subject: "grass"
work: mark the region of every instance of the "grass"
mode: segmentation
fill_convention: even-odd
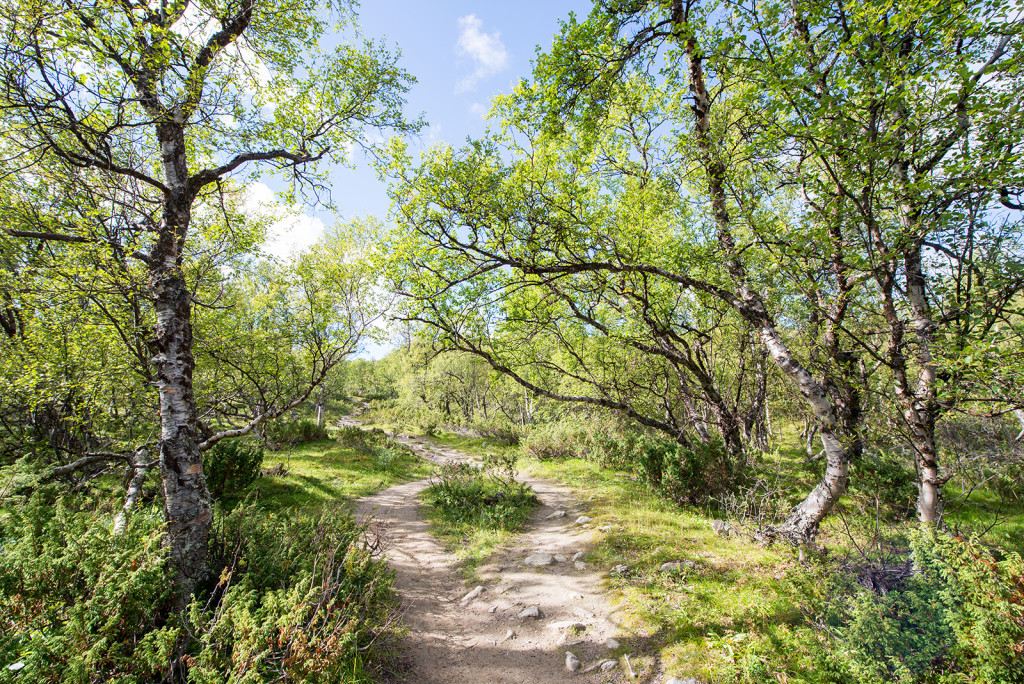
[[[500,474],[496,468],[480,468],[467,464],[456,464],[443,467],[436,475],[431,486],[421,494],[427,510],[427,517],[432,532],[460,562],[460,569],[466,580],[474,579],[477,568],[501,546],[514,536],[525,524],[538,502],[530,487],[513,481],[511,475],[513,466],[506,461],[506,467]]]
[[[351,501],[396,484],[426,477],[431,473],[430,466],[409,451],[385,463],[379,462],[371,453],[351,446],[342,446],[331,440],[300,445],[289,449],[266,453],[264,464],[265,470],[283,462],[288,471],[284,476],[261,476],[248,488],[247,493],[258,490],[260,506],[267,510],[285,512],[303,508],[310,508],[343,500]]]
[[[589,561],[609,567],[622,563],[631,567],[626,576],[611,576],[609,580],[628,628],[655,638],[665,670],[676,676],[716,681],[731,677],[736,640],[770,639],[776,631],[798,624],[803,620],[785,580],[787,571],[796,565],[795,551],[783,546],[768,548],[737,538],[726,539],[715,536],[708,517],[696,510],[678,508],[654,495],[643,485],[592,462],[576,459],[539,461],[531,459],[523,463],[531,473],[571,486],[592,507],[588,512],[597,528],[610,526],[590,555]],[[690,561],[694,565],[680,574],[661,573],[660,564],[671,561]]]

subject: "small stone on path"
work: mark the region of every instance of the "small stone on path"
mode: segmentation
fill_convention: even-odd
[[[596,616],[593,613],[582,608],[574,608],[573,614],[577,617],[583,619],[592,619]]]
[[[516,638],[516,632],[510,629],[506,632],[505,636],[505,640],[511,640]]]
[[[592,522],[593,519],[591,517],[583,515],[584,516],[580,516],[575,520],[576,524],[584,524]]]
[[[574,564],[575,569],[579,571],[583,571],[587,568],[587,564],[581,561],[576,561]]]
[[[575,672],[579,669],[581,664],[579,658],[571,652],[567,651],[566,653],[565,664],[566,669],[571,672]]]
[[[558,510],[546,516],[546,519],[553,519],[565,517],[568,513],[564,510]]]
[[[530,606],[521,611],[518,615],[518,617],[523,618],[540,618],[541,614],[538,606],[534,605],[535,606]]]
[[[478,586],[465,595],[462,599],[462,603],[467,603],[478,597],[484,590],[483,586]]]
[[[554,554],[553,559],[559,563],[563,563],[567,561],[567,557],[565,555],[561,554]]]
[[[534,553],[526,558],[524,562],[526,565],[538,567],[552,565],[555,561],[554,557],[550,554],[544,553]]]
[[[622,564],[618,564],[611,569],[611,574],[624,575],[628,573],[630,569],[628,565]]]
[[[584,552],[580,551],[576,553],[575,553],[572,558],[573,562],[579,561],[583,558],[584,554]]]
[[[614,638],[608,637],[604,643],[605,648],[609,650],[614,650],[620,647],[620,643],[616,640]]]

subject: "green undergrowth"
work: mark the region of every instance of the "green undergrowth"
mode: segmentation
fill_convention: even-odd
[[[784,585],[785,572],[796,564],[795,554],[784,546],[770,549],[738,539],[724,539],[715,535],[706,516],[692,509],[681,509],[659,497],[627,475],[581,459],[527,460],[523,464],[530,473],[570,485],[589,506],[588,514],[598,528],[610,526],[589,555],[591,562],[608,567],[626,563],[631,572],[609,578],[630,629],[655,636],[666,671],[684,677],[691,676],[716,681],[731,668],[735,640],[753,635],[765,639],[801,621],[798,605]],[[661,564],[681,560],[688,566],[680,573],[661,573]]]
[[[363,497],[399,483],[427,477],[431,471],[429,465],[405,447],[392,443],[381,446],[367,445],[365,441],[348,441],[342,444],[335,440],[329,440],[301,445],[280,451],[268,452],[264,459],[264,473],[245,491],[249,493],[258,492],[259,505],[266,510],[286,511]],[[285,475],[269,474],[282,465]]]
[[[486,458],[483,467],[465,463],[444,465],[438,469],[422,496],[427,506],[427,517],[433,533],[459,559],[465,578],[472,579],[478,566],[524,526],[538,502],[530,487],[515,480],[515,458]]]
[[[720,684],[759,684],[766,681],[793,684],[875,684],[881,682],[952,684],[966,681],[995,684],[1024,681],[1024,566],[1020,554],[949,534],[924,534],[914,523],[900,526],[874,549],[866,549],[876,525],[864,509],[865,492],[853,492],[827,523],[821,537],[830,547],[809,553],[807,562],[799,562],[796,550],[786,545],[762,546],[746,534],[719,538],[710,527],[710,517],[724,512],[675,505],[656,495],[642,479],[580,458],[525,460],[529,472],[571,486],[589,505],[595,527],[605,530],[590,555],[590,561],[606,568],[625,563],[630,571],[608,578],[628,627],[651,638],[667,673]],[[660,566],[667,561],[683,561],[681,572],[660,572]],[[919,571],[912,573],[908,558],[913,548]]]
[[[339,505],[314,507],[279,515],[244,502],[228,512],[216,507],[210,540],[210,577],[183,613],[176,610],[161,511],[155,505],[139,505],[122,533],[112,531],[115,506],[64,496],[54,484],[39,488],[0,523],[0,681],[53,683],[112,682],[128,684],[169,681],[168,666],[173,658],[177,669],[173,680],[199,684],[294,682],[339,682],[369,684],[393,661],[390,645],[397,637],[397,607],[391,587],[392,574],[380,555],[380,544]]]

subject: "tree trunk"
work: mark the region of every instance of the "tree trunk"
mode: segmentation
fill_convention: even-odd
[[[712,101],[705,84],[701,52],[693,32],[686,29],[683,2],[676,0],[673,4],[673,16],[678,25],[678,37],[688,56],[696,141],[707,175],[712,211],[727,269],[735,284],[738,302],[730,302],[755,328],[771,359],[805,398],[817,420],[828,463],[823,479],[775,532],[798,542],[808,541],[816,535],[820,523],[832,509],[847,487],[850,460],[861,451],[861,440],[856,431],[851,431],[841,422],[824,386],[795,358],[777,330],[759,292],[751,286],[744,266],[738,255],[733,236],[726,189],[727,185],[726,169],[711,138],[711,111]]]
[[[207,551],[212,512],[210,495],[205,482],[193,387],[194,362],[191,317],[191,296],[181,268],[183,248],[190,221],[190,204],[184,137],[182,127],[174,123],[163,123],[158,126],[167,188],[163,223],[150,257],[149,289],[154,301],[156,320],[154,345],[156,353],[153,359],[160,406],[161,435],[159,461],[165,504],[170,562],[176,574],[175,587],[179,607],[185,606],[199,583],[206,579],[208,572]]]

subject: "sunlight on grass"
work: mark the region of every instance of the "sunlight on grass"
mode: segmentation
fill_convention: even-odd
[[[724,539],[715,535],[706,516],[699,511],[680,509],[664,501],[624,474],[600,468],[597,464],[577,459],[544,461],[528,460],[522,462],[529,472],[572,486],[591,507],[589,514],[598,528],[610,526],[590,555],[592,561],[607,568],[622,563],[631,567],[626,576],[611,576],[608,581],[627,627],[656,639],[666,671],[713,680],[727,676],[732,664],[722,644],[740,634],[767,639],[775,626],[801,620],[797,607],[779,581],[795,562],[795,552],[787,547],[766,548],[739,538]],[[680,573],[660,572],[661,564],[681,560],[688,566]]]
[[[264,470],[283,464],[288,474],[281,476],[261,476],[248,488],[247,493],[258,491],[260,506],[267,510],[286,511],[332,503],[342,500],[349,501],[372,494],[395,484],[428,477],[431,466],[410,452],[383,465],[374,461],[370,454],[354,448],[342,447],[333,441],[323,441],[265,454]]]

